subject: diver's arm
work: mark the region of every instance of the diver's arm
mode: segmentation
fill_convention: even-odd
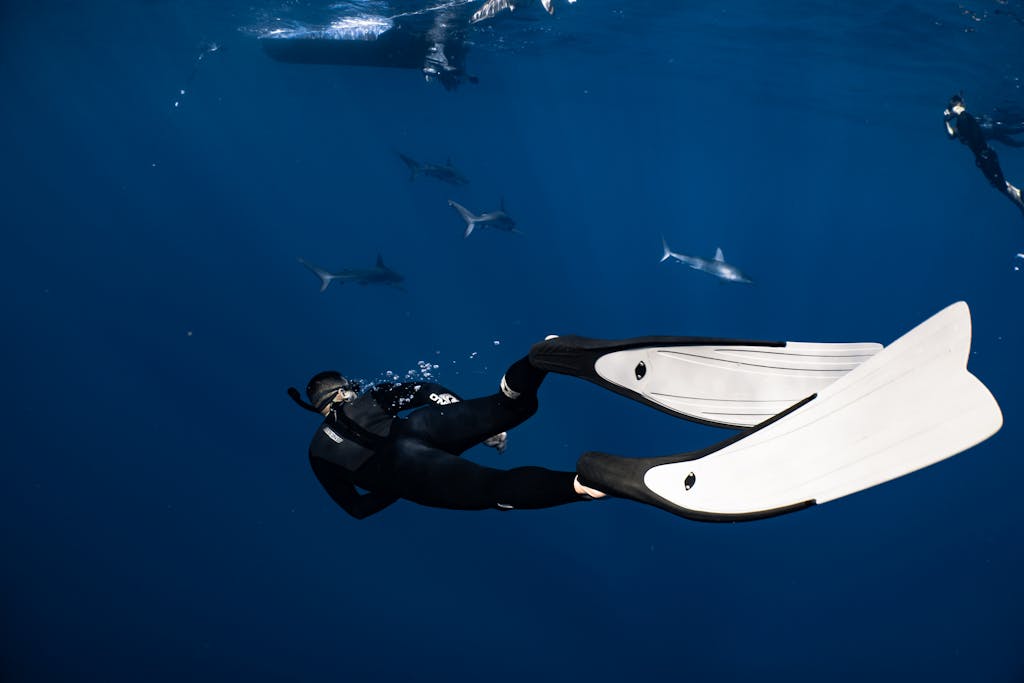
[[[955,127],[951,123],[955,122],[955,116],[948,108],[944,112],[945,125],[949,139],[955,138],[957,134]]]
[[[397,496],[371,492],[364,494],[360,494],[346,476],[346,469],[317,457],[310,457],[310,463],[317,478],[332,499],[336,503],[350,515],[357,519],[363,519],[382,510],[398,500]]]

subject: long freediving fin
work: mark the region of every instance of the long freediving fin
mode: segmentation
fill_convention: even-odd
[[[655,458],[623,458],[601,453],[585,453],[578,462],[579,481],[602,491],[647,503],[691,519],[707,521],[740,521],[774,516],[849,495],[934,464],[982,442],[1000,429],[1003,415],[989,390],[966,369],[972,335],[968,305],[961,301],[944,309],[832,384],[769,421],[718,444],[699,451]]]
[[[535,344],[530,351],[531,364],[541,369],[581,377],[622,395],[678,417],[714,426],[738,428],[751,427],[785,410],[798,401],[821,390],[878,352],[883,347],[875,343],[819,343],[734,340],[699,337],[643,337],[612,341],[564,335]]]

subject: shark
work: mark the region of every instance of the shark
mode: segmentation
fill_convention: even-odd
[[[671,251],[664,237],[662,237],[663,251],[662,262],[672,258],[694,269],[708,273],[725,281],[752,284],[753,281],[735,266],[726,262],[721,248],[717,248],[714,259],[707,259],[678,253]]]
[[[450,184],[458,186],[468,184],[469,180],[458,171],[452,164],[450,158],[443,164],[421,163],[403,154],[397,154],[410,170],[410,180],[414,180],[418,174],[422,174]]]
[[[337,280],[341,284],[352,282],[362,285],[375,284],[384,284],[402,288],[398,285],[405,279],[402,275],[386,266],[383,261],[382,256],[378,254],[375,267],[369,268],[348,268],[335,272],[331,272],[314,265],[301,258],[297,260],[317,276],[321,281],[320,292],[324,292],[333,281]]]
[[[516,227],[516,222],[505,212],[504,201],[502,197],[499,210],[476,215],[463,206],[452,200],[448,200],[448,205],[456,210],[467,224],[464,237],[468,238],[476,226],[487,227],[512,233],[523,234]]]

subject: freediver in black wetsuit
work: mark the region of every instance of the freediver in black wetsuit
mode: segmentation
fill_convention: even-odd
[[[985,132],[976,118],[967,111],[962,96],[955,95],[950,98],[948,107],[944,112],[946,129],[950,139],[957,138],[973,152],[976,164],[993,187],[1011,199],[1024,214],[1024,201],[1019,188],[1006,181],[999,163],[997,153],[987,144]]]
[[[534,367],[527,356],[514,363],[503,376],[500,391],[490,396],[465,401],[441,385],[425,382],[381,384],[361,394],[359,386],[333,371],[321,372],[311,378],[305,390],[310,403],[303,402],[295,388],[289,388],[289,395],[303,407],[326,417],[310,444],[309,457],[313,471],[332,499],[354,518],[361,519],[378,512],[401,498],[427,506],[463,510],[544,508],[605,496],[601,492],[581,484],[575,472],[554,471],[539,467],[520,467],[508,470],[486,467],[458,457],[466,450],[480,443],[505,451],[506,431],[524,422],[538,410],[537,391],[547,372]],[[404,410],[413,410],[407,417],[398,416]],[[369,492],[359,494],[356,486]]]

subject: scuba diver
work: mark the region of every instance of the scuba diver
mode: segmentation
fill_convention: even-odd
[[[332,499],[355,519],[362,519],[383,509],[401,498],[427,506],[461,510],[510,509],[538,509],[602,497],[606,494],[581,484],[575,472],[555,471],[539,467],[520,467],[502,471],[459,458],[465,450],[482,443],[504,453],[507,443],[507,432],[537,412],[537,391],[547,372],[533,366],[528,355],[512,364],[501,380],[499,391],[493,395],[464,401],[448,388],[431,382],[383,383],[361,393],[361,386],[335,371],[320,372],[310,379],[306,388],[307,404],[293,387],[287,393],[301,406],[326,417],[309,446],[309,460],[315,475]],[[413,411],[402,418],[399,412]],[[359,494],[357,486],[369,493]]]
[[[1004,176],[995,151],[987,144],[985,132],[977,119],[967,111],[962,96],[958,94],[952,96],[944,113],[946,130],[950,139],[959,138],[962,143],[968,146],[975,156],[975,163],[992,186],[1012,200],[1024,214],[1024,199],[1022,199],[1021,190],[1007,181]]]

